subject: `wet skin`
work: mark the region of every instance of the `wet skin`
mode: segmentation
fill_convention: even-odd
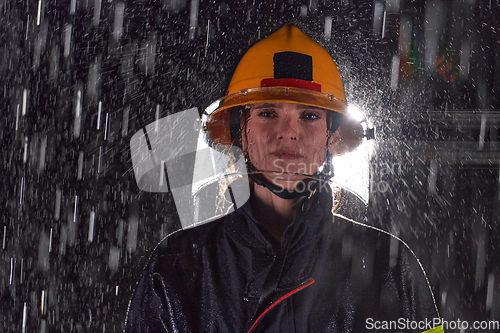
[[[244,150],[257,170],[264,171],[273,171],[264,173],[260,176],[275,185],[291,190],[301,190],[300,183],[305,177],[299,174],[311,175],[318,171],[325,161],[328,147],[332,148],[337,138],[334,134],[329,138],[327,126],[327,110],[298,104],[284,103],[260,103],[251,106],[244,121],[242,141]]]
[[[312,175],[323,165],[328,151],[332,152],[341,138],[337,132],[328,136],[327,123],[327,110],[297,104],[285,103],[260,103],[251,106],[242,119],[242,143],[243,149],[252,163],[259,172],[258,176],[275,185],[290,190],[303,191],[305,187],[304,181],[305,175]],[[264,187],[254,184],[254,190],[250,200],[255,218],[276,240],[280,241],[285,229],[295,218],[296,207],[302,198],[286,199],[280,198]]]

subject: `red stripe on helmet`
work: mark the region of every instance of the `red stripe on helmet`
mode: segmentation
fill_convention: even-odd
[[[291,78],[283,78],[279,79],[270,78],[261,80],[261,87],[292,87],[321,92],[321,86],[320,84],[304,80]]]

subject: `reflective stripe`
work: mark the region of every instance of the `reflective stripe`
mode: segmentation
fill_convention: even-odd
[[[439,326],[438,326],[432,329],[424,331],[425,332],[420,332],[423,333],[444,333],[444,331],[442,327],[442,325],[441,325]]]
[[[312,279],[304,285],[299,287],[296,289],[286,294],[270,305],[256,320],[248,331],[247,333],[251,332],[256,325],[265,314],[282,301],[287,298],[301,290],[309,286],[315,282],[314,279]]]

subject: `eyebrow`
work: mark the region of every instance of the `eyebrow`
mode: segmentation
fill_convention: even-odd
[[[319,111],[323,110],[321,111],[329,111],[327,110],[319,107],[304,105],[300,105],[304,108],[299,108],[301,109],[314,110]]]

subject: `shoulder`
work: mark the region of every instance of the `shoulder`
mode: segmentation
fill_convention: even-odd
[[[220,219],[187,229],[177,231],[169,235],[159,243],[156,250],[160,255],[182,253],[189,252],[190,248],[204,246],[210,243],[209,240],[218,233],[224,223],[225,218],[220,218]]]
[[[196,253],[203,248],[209,246],[213,243],[212,241],[220,231],[225,218],[223,218],[195,227],[183,230],[181,229],[170,234],[161,241],[154,250],[146,270],[154,270],[158,265],[167,261],[171,261],[178,257],[193,258]]]
[[[402,239],[388,231],[363,223],[358,222],[339,216],[334,216],[333,222],[327,229],[326,237],[332,240],[326,243],[341,243],[342,251],[350,255],[362,255],[365,260],[373,261],[375,265],[379,265],[383,264],[391,269],[396,266],[403,271],[410,269],[421,273],[425,278],[425,272],[413,250]]]
[[[407,310],[405,315],[414,318],[433,318],[439,315],[432,290],[423,267],[412,249],[402,239],[387,231],[365,224],[337,217],[333,223],[332,231],[338,228],[342,229],[340,242],[341,246],[342,257],[350,263],[351,279],[357,282],[357,286],[364,285],[369,288],[379,289],[385,296],[393,294],[395,308],[403,306]],[[391,297],[385,297],[384,302],[390,303]]]
[[[181,263],[182,268],[190,267],[191,262],[194,266],[198,260],[205,260],[214,255],[221,243],[226,243],[226,236],[232,237],[236,229],[240,228],[244,222],[240,211],[238,210],[228,215],[207,223],[187,229],[177,231],[169,235],[160,242],[155,249],[152,254],[148,264],[145,270],[151,272],[158,271],[162,267],[169,266],[169,269],[173,269]]]
[[[159,243],[153,252],[141,276],[130,304],[127,316],[126,332],[149,331],[157,331],[161,328],[165,329],[166,325],[171,325],[167,331],[199,331],[185,329],[193,324],[188,321],[189,314],[198,311],[198,305],[202,292],[201,281],[200,277],[203,273],[205,268],[204,261],[208,260],[204,254],[212,244],[212,240],[218,233],[224,222],[224,218],[189,229],[180,230],[169,235]],[[175,321],[165,319],[173,314],[177,317]]]

